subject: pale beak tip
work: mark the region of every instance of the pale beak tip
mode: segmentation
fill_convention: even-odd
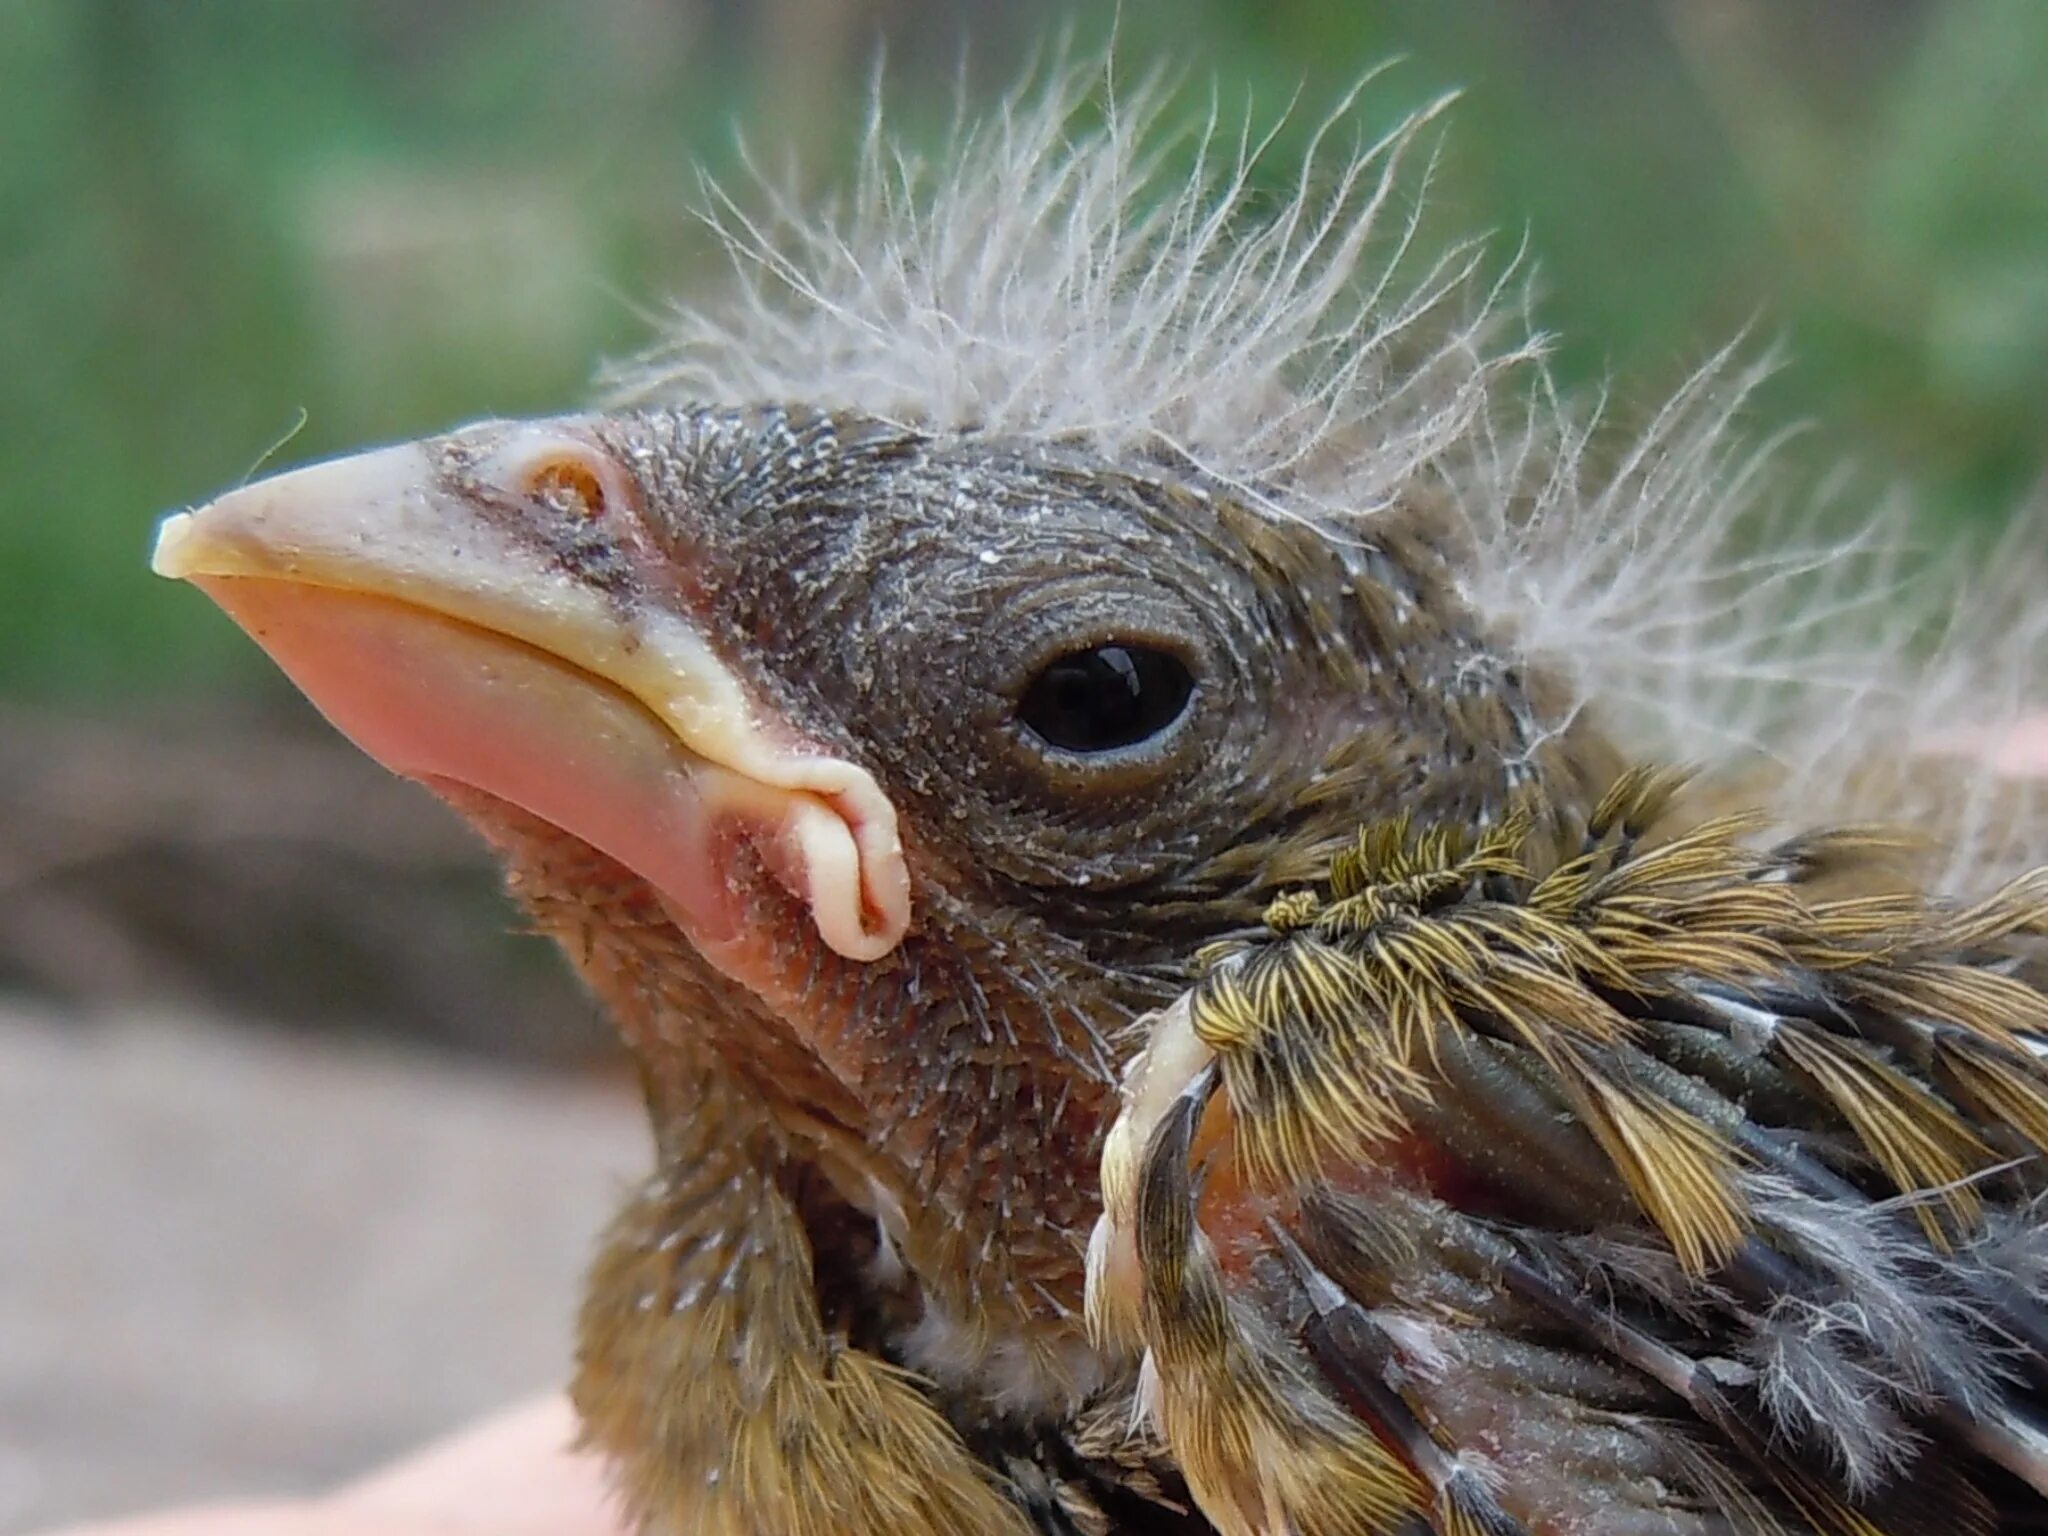
[[[191,547],[191,536],[195,520],[192,512],[178,512],[165,517],[158,527],[151,558],[151,569],[155,574],[172,579],[184,579],[195,573]]]

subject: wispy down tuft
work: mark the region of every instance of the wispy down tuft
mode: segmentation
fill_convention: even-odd
[[[1182,126],[1166,116],[1167,85],[1157,75],[1122,94],[1104,65],[1060,69],[975,122],[962,122],[933,160],[895,142],[873,113],[851,185],[840,200],[814,207],[761,176],[746,200],[707,184],[707,219],[731,256],[739,293],[716,307],[680,309],[660,346],[616,378],[625,398],[807,402],[925,427],[1089,440],[1108,453],[1172,454],[1247,492],[1354,514],[1382,505],[1480,418],[1490,377],[1534,356],[1531,343],[1494,344],[1496,295],[1481,284],[1482,247],[1470,241],[1423,259],[1417,250],[1421,201],[1446,96],[1368,141],[1357,120],[1362,81],[1319,126],[1288,195],[1270,207],[1255,182],[1273,152],[1274,131],[1209,115]]]
[[[1778,442],[1742,425],[1747,396],[1769,367],[1732,348],[1716,354],[1650,415],[1559,397],[1520,306],[1519,256],[1473,240],[1425,251],[1420,215],[1450,98],[1435,100],[1376,138],[1360,128],[1365,80],[1322,121],[1288,196],[1261,194],[1275,133],[1209,113],[1179,121],[1157,76],[1123,91],[1106,64],[1052,69],[922,158],[888,133],[877,97],[850,186],[818,205],[759,175],[742,194],[706,183],[706,218],[730,255],[737,293],[675,312],[658,347],[613,375],[617,399],[796,403],[858,410],[911,426],[1085,441],[1106,456],[1191,468],[1262,508],[1356,540],[1391,506],[1446,503],[1467,525],[1466,598],[1621,736],[1630,752],[1743,771],[1786,819],[1888,816],[1930,825],[1954,849],[1952,875],[1974,887],[2048,854],[2048,815],[2037,790],[1976,763],[2044,704],[2031,676],[2048,652],[2048,570],[2025,529],[1977,571],[1914,549],[1907,508],[1841,481],[1793,487]],[[1648,423],[1632,434],[1607,425],[1610,414]]]
[[[1730,347],[1711,357],[1632,435],[1603,430],[1604,403],[1562,400],[1541,376],[1515,400],[1498,398],[1467,439],[1433,467],[1470,529],[1478,551],[1462,583],[1468,602],[1505,623],[1530,658],[1548,667],[1634,751],[1731,775],[1789,825],[1879,818],[1924,828],[1947,858],[1938,886],[1980,891],[2048,858],[2048,799],[2040,779],[2005,771],[2018,736],[2048,721],[2048,691],[2033,680],[2048,655],[2048,573],[2041,516],[2025,517],[1995,551],[1927,548],[1901,495],[1874,490],[1848,469],[1818,481],[1789,464],[1785,433],[1761,438],[1743,421],[1750,394],[1775,365]]]

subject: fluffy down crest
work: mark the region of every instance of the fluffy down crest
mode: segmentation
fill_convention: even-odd
[[[801,402],[862,412],[920,429],[1086,441],[1108,457],[1182,462],[1281,511],[1352,516],[1382,508],[1476,426],[1491,377],[1535,356],[1533,342],[1495,346],[1499,292],[1481,286],[1482,251],[1474,242],[1419,260],[1420,185],[1427,182],[1428,139],[1450,98],[1435,101],[1371,143],[1357,142],[1359,87],[1320,125],[1290,192],[1273,207],[1263,188],[1275,136],[1219,117],[1179,126],[1168,114],[1166,81],[1155,75],[1123,95],[1107,65],[1055,70],[982,121],[962,121],[930,161],[890,137],[876,106],[846,195],[819,208],[757,176],[760,212],[711,185],[707,219],[733,260],[739,301],[679,312],[663,345],[618,379],[627,398]]]
[[[1933,559],[1912,540],[1909,508],[1840,477],[1813,486],[1785,468],[1782,437],[1760,439],[1742,423],[1750,392],[1771,366],[1732,347],[1711,357],[1634,429],[1612,423],[1606,402],[1562,398],[1522,312],[1518,259],[1496,260],[1475,240],[1425,254],[1420,216],[1448,96],[1373,137],[1362,126],[1369,76],[1322,121],[1284,196],[1268,194],[1277,125],[1177,116],[1159,76],[1123,91],[1107,62],[1049,69],[980,120],[963,116],[928,158],[885,128],[878,90],[849,186],[821,205],[758,173],[744,194],[707,183],[705,218],[729,255],[736,294],[675,312],[659,345],[612,377],[621,401],[790,402],[856,410],[921,430],[1078,442],[1126,470],[1183,475],[1348,542],[1370,540],[1373,520],[1399,507],[1448,508],[1467,601],[1498,625],[1502,644],[1547,667],[1637,755],[1742,777],[1744,798],[1792,820],[1873,816],[1928,828],[1952,853],[1946,887],[1982,890],[2048,855],[2040,792],[1997,771],[1999,749],[2043,704],[2030,678],[2048,643],[2037,516],[1988,558]]]

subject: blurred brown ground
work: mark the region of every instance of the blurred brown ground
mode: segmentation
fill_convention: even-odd
[[[615,1084],[459,1063],[406,1050],[135,1011],[86,1019],[0,1002],[0,1532],[21,1533],[72,1519],[203,1497],[310,1490],[363,1469],[500,1403],[565,1381],[578,1278],[598,1228],[645,1157],[638,1105]]]
[[[611,1036],[548,944],[528,936],[479,840],[424,790],[391,777],[323,725],[304,702],[285,695],[265,709],[194,705],[97,715],[0,702],[0,991],[49,999],[72,1015],[161,1007],[345,1034],[372,1034],[529,1065],[613,1060]]]

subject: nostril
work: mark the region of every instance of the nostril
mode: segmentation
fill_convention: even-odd
[[[604,515],[608,507],[609,497],[604,478],[595,466],[580,458],[567,455],[554,455],[542,459],[527,471],[524,489],[530,497],[561,513],[588,521],[595,521]]]
[[[636,508],[639,494],[624,464],[579,422],[507,423],[470,472],[491,497],[522,503],[530,512],[551,512],[560,523],[594,525]]]

